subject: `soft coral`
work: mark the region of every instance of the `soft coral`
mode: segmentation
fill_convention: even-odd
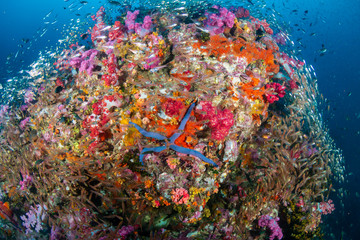
[[[215,140],[223,140],[228,134],[231,127],[233,126],[234,122],[234,117],[231,111],[227,109],[222,110],[213,106],[211,102],[203,101],[199,103],[199,104],[195,111],[197,114],[197,118],[200,120],[209,120],[207,124],[211,130],[211,138]]]
[[[224,32],[225,27],[232,28],[234,24],[236,18],[234,14],[232,12],[225,8],[221,8],[219,11],[219,15],[206,13],[207,19],[204,24],[205,24],[205,29],[209,30],[211,36],[220,34]]]

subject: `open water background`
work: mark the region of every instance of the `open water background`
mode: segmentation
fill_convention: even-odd
[[[343,186],[344,192],[342,203],[338,200],[334,199],[337,208],[333,214],[325,219],[333,230],[335,239],[359,239],[360,233],[360,110],[360,17],[360,0],[264,0],[263,2],[269,7],[274,8],[290,26],[292,37],[296,47],[301,51],[300,59],[305,59],[307,64],[313,65],[318,79],[319,90],[327,100],[330,109],[324,110],[324,117],[330,132],[338,147],[342,149],[346,164],[347,175]],[[0,0],[0,83],[2,84],[15,75],[38,58],[38,52],[55,46],[63,36],[64,30],[63,25],[80,18],[91,17],[105,1],[95,0],[89,0],[87,4],[81,4],[79,0],[22,0],[10,1]],[[255,0],[251,1],[245,0],[243,6],[252,6],[252,2],[256,4]]]

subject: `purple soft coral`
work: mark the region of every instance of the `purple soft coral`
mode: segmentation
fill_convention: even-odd
[[[207,19],[205,22],[205,29],[209,30],[211,36],[214,35],[220,34],[224,32],[225,26],[231,28],[233,27],[235,20],[235,16],[232,12],[225,8],[221,8],[219,11],[220,15],[206,13]]]
[[[46,217],[46,212],[47,208],[46,206],[36,205],[36,207],[35,209],[32,205],[28,213],[27,214],[20,217],[23,222],[22,224],[26,229],[26,234],[30,234],[31,233],[35,230],[36,232],[40,232],[43,229],[42,224]]]
[[[125,26],[127,27],[128,31],[135,31],[140,37],[144,37],[147,34],[151,32],[152,22],[152,20],[150,16],[145,16],[143,24],[137,23],[135,23],[135,20],[138,14],[139,14],[139,10],[137,10],[133,12],[133,13],[129,11],[127,13],[127,17],[125,21]]]
[[[133,226],[129,225],[127,226],[122,226],[122,227],[118,232],[118,233],[121,237],[125,238],[130,234],[133,232],[134,232],[135,228]]]
[[[267,227],[271,232],[269,239],[272,240],[276,237],[279,239],[282,239],[283,235],[282,231],[277,222],[278,220],[279,222],[279,218],[275,218],[275,219],[268,215],[262,215],[259,220],[258,223],[260,227]]]
[[[146,17],[145,15],[144,21],[142,27],[143,28],[149,30],[150,30],[152,25],[152,21],[151,17],[147,15]]]
[[[135,20],[138,14],[139,14],[139,10],[134,11],[133,13],[129,11],[127,12],[127,16],[125,22],[125,26],[126,26],[128,30],[134,30],[135,28]]]
[[[151,32],[152,20],[150,16],[145,16],[144,21],[142,25],[138,23],[135,24],[135,32],[141,37],[143,37]]]
[[[25,118],[25,119],[21,121],[19,125],[22,130],[24,130],[27,124],[30,120],[30,117],[29,117]]]
[[[85,52],[80,56],[82,57],[76,57],[72,59],[71,58],[70,65],[76,68],[79,68],[79,72],[86,71],[90,75],[92,75],[92,71],[94,68],[94,59],[98,52],[97,50],[92,49]]]

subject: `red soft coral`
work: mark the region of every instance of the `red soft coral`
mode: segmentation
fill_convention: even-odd
[[[183,109],[185,106],[183,102],[177,100],[171,99],[167,99],[166,102],[163,103],[162,106],[161,106],[165,113],[167,115],[171,117],[172,117],[179,114],[181,109]]]
[[[231,127],[233,126],[234,122],[234,117],[231,111],[227,109],[221,110],[214,107],[211,102],[208,102],[204,101],[199,103],[199,105],[196,110],[195,110],[198,115],[197,116],[199,120],[209,120],[207,124],[211,130],[211,138],[215,140],[223,140],[228,134]]]
[[[273,91],[273,93],[265,93],[266,100],[270,103],[272,103],[279,100],[279,98],[281,98],[285,96],[285,87],[278,83],[270,83],[266,85],[266,89],[272,89]]]

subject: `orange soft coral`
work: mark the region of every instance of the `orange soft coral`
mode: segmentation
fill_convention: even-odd
[[[203,53],[205,53],[209,55],[213,55],[219,58],[220,57],[224,55],[229,54],[232,50],[231,48],[232,42],[227,40],[228,39],[219,35],[215,35],[210,37],[210,40],[204,43],[200,42],[194,43],[193,47],[198,49]]]
[[[241,89],[246,95],[248,99],[253,100],[260,99],[258,100],[264,101],[263,96],[265,92],[265,87],[263,87],[259,88],[258,85],[260,81],[258,78],[254,78],[254,76],[251,81],[246,83],[240,83]]]
[[[275,74],[279,71],[279,65],[274,62],[274,50],[270,48],[271,49],[264,49],[257,47],[254,42],[250,43],[245,40],[241,38],[234,41],[230,41],[226,38],[219,35],[210,36],[210,40],[204,43],[200,41],[194,44],[193,47],[200,50],[200,52],[205,53],[208,55],[213,55],[219,58],[223,56],[232,54],[238,57],[245,57],[248,63],[254,62],[258,60],[263,60],[266,66],[266,70],[268,73]]]
[[[175,144],[182,147],[191,148],[191,149],[197,144],[197,140],[196,135],[195,136],[196,131],[200,130],[201,126],[197,123],[189,120],[185,126],[185,128],[182,135],[181,135],[176,139]],[[164,123],[164,121],[162,120],[157,121],[159,127],[155,130],[160,133],[161,133],[168,138],[172,136],[178,127],[178,124]]]

